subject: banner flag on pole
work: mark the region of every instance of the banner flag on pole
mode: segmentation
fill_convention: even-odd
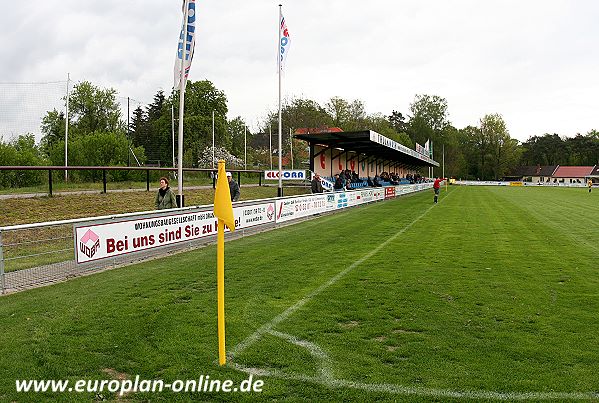
[[[284,69],[284,63],[286,59],[290,46],[290,38],[287,26],[284,18],[281,14],[280,29],[280,36],[279,34],[280,40],[280,70],[283,71]]]
[[[225,160],[218,160],[218,175],[216,183],[216,188],[214,202],[214,214],[216,218],[223,221],[231,231],[235,231],[235,222],[231,200],[229,184],[226,178],[225,164]]]
[[[183,69],[184,85],[185,86],[193,57],[195,42],[195,24],[196,20],[195,5],[196,5],[195,0],[185,0],[183,6],[183,21],[180,33],[176,58],[174,68],[174,87],[178,89]],[[186,46],[185,52],[183,49],[184,45],[183,44],[185,38]],[[186,28],[186,38],[184,35],[185,26]],[[185,8],[185,4],[187,4],[187,11]],[[186,20],[187,17],[187,24],[185,24]]]

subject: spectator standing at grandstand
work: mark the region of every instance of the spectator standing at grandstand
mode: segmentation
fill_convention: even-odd
[[[315,173],[313,178],[311,182],[311,192],[314,194],[319,193],[323,193],[323,188],[320,176],[318,173]]]
[[[334,190],[337,191],[342,191],[345,185],[345,181],[344,178],[341,178],[340,174],[335,174],[334,179],[335,179],[334,184]]]
[[[160,177],[160,187],[156,195],[155,202],[155,210],[176,208],[177,204],[175,195],[170,188],[168,179],[165,177]]]
[[[238,183],[234,180],[233,180],[231,172],[226,172],[226,174],[229,185],[231,200],[232,201],[238,201],[240,197],[240,188]]]
[[[367,184],[369,187],[373,187],[375,186],[373,181],[372,180],[370,176],[368,176],[367,180]]]
[[[441,182],[442,182],[446,179],[444,178],[437,177],[433,184],[434,194],[434,203],[438,203],[438,198],[440,191]]]
[[[588,185],[588,189],[589,193],[591,193],[593,184],[593,181],[590,179],[589,178]]]

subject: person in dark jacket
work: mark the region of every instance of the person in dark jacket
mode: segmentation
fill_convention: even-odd
[[[316,193],[323,193],[323,187],[321,181],[319,173],[315,173],[313,178],[311,182],[311,191],[313,194]]]
[[[156,195],[155,202],[155,210],[176,208],[177,204],[175,195],[170,188],[168,179],[165,177],[160,177],[160,187]]]
[[[233,180],[231,172],[227,172],[226,174],[229,185],[230,190],[231,200],[232,201],[234,202],[239,200],[240,196],[240,188],[238,183],[234,180]]]
[[[345,180],[340,177],[340,174],[335,174],[334,179],[335,179],[334,184],[334,190],[337,191],[342,191],[344,188],[345,184]]]

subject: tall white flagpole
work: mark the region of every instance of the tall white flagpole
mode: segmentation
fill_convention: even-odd
[[[184,19],[183,36],[182,59],[180,75],[180,82],[179,86],[180,96],[179,111],[178,134],[178,185],[179,207],[184,207],[183,192],[183,172],[182,168],[183,160],[183,126],[184,104],[185,73],[185,69],[187,52],[187,34],[188,18],[189,0],[185,0],[184,5]]]
[[[171,107],[171,124],[172,144],[172,167],[174,168],[176,164],[175,163],[175,138],[174,119],[174,104],[172,104]]]
[[[68,165],[68,135],[69,113],[69,91],[70,73],[67,73],[67,84],[66,99],[65,134],[65,167],[69,166]],[[68,182],[68,169],[65,169],[65,182]]]
[[[279,11],[278,30],[279,34],[278,43],[279,44],[278,49],[279,49],[278,54],[278,133],[279,137],[278,142],[279,149],[278,162],[279,179],[278,188],[278,197],[283,197],[282,180],[282,124],[281,101],[281,56],[280,52],[281,40],[281,30],[282,10],[282,6],[283,5],[279,4]]]
[[[213,109],[212,114],[212,168],[214,172],[215,151],[215,112]]]
[[[270,157],[269,155],[270,165],[270,170],[274,169],[273,168],[272,155],[272,131],[270,123],[269,124],[269,151]]]
[[[293,152],[293,143],[292,130],[293,129],[289,128],[290,142],[290,151],[291,163],[291,167],[292,171],[294,169]]]

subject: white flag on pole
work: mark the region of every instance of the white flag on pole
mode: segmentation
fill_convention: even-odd
[[[174,87],[179,88],[181,76],[183,71],[184,82],[183,85],[185,86],[193,57],[195,42],[196,3],[195,0],[185,0],[183,6],[183,21],[180,33],[178,44],[177,54],[174,67]],[[185,18],[187,18],[187,25],[186,34],[184,34],[185,26]],[[186,48],[184,51],[184,39]],[[185,10],[185,6],[187,3],[187,10]]]
[[[284,18],[281,14],[280,29],[280,58],[280,68],[282,72],[284,69],[284,63],[286,59],[290,46],[290,38],[287,26]]]

